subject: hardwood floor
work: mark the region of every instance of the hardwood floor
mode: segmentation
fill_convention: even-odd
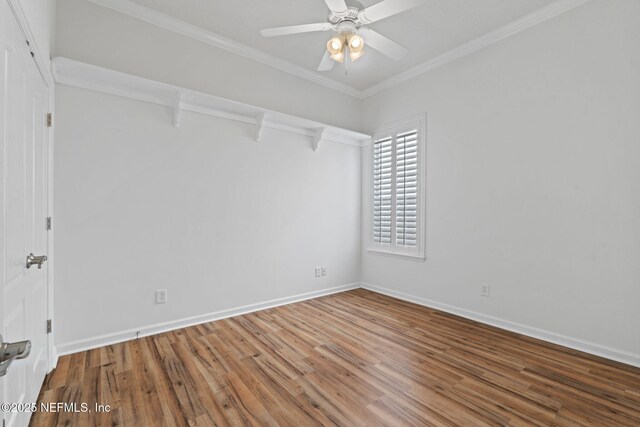
[[[620,364],[360,289],[214,322],[62,357],[56,370],[47,378],[40,396],[40,402],[68,402],[111,405],[111,413],[36,413],[31,420],[34,426],[65,425],[81,426],[98,425],[128,426],[293,425],[393,426],[408,425],[628,425],[640,426],[640,369]]]

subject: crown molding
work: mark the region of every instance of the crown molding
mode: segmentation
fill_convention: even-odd
[[[548,20],[586,3],[591,0],[558,0],[527,15],[481,36],[370,87],[363,91],[329,78],[321,74],[259,50],[235,41],[213,32],[177,19],[136,3],[130,0],[86,0],[92,3],[124,14],[168,30],[200,41],[318,84],[356,98],[362,100],[419,76],[441,66],[482,49],[497,42]]]
[[[550,19],[586,3],[591,0],[558,0],[510,23],[489,32],[440,55],[370,87],[362,91],[361,99],[364,99],[419,76],[427,72],[482,49],[490,45]]]
[[[225,37],[221,35],[162,13],[128,0],[86,0],[92,3],[121,13],[148,23],[233,53],[296,76],[356,98],[361,99],[362,91],[329,78],[319,73]]]
[[[172,110],[171,123],[175,128],[180,126],[182,111],[189,111],[249,124],[255,126],[254,139],[264,141],[264,129],[269,128],[308,136],[313,149],[317,150],[320,142],[328,142],[344,144],[360,147],[369,142],[371,137],[365,134],[291,115],[238,102],[208,94],[128,74],[93,65],[61,57],[52,59],[53,73],[56,83],[115,95],[168,107]]]

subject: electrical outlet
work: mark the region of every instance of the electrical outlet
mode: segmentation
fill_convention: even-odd
[[[326,276],[326,268],[327,267],[323,266],[321,268],[321,276]]]
[[[163,304],[167,302],[167,290],[165,289],[161,289],[163,290],[156,290],[156,304]]]
[[[322,275],[322,271],[321,267],[315,267],[315,277],[320,277]]]
[[[489,297],[490,295],[490,286],[487,284],[481,284],[481,296],[485,297]]]

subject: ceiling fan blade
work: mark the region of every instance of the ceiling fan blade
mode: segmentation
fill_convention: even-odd
[[[424,3],[424,0],[384,0],[360,11],[359,16],[363,23],[368,24],[394,15],[418,6]]]
[[[301,33],[321,31],[326,31],[332,28],[331,24],[327,22],[321,23],[306,24],[262,29],[260,32],[262,36],[267,37],[278,36]]]
[[[344,0],[324,0],[330,10],[334,12],[345,12],[349,9],[348,8]]]
[[[402,58],[408,51],[407,49],[375,31],[368,28],[363,28],[359,31],[365,41],[365,46],[368,46],[393,59],[398,60]]]
[[[332,69],[334,65],[334,60],[330,58],[330,54],[329,52],[325,50],[325,53],[318,67],[318,71],[327,71]]]

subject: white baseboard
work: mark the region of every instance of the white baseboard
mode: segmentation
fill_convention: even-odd
[[[56,363],[58,357],[135,339],[136,333],[140,332],[139,337],[147,336],[191,326],[271,308],[354,289],[360,288],[359,282],[330,288],[271,300],[238,307],[161,323],[139,327],[122,331],[56,345]]]
[[[57,362],[58,357],[130,340],[135,339],[138,331],[142,337],[253,312],[315,298],[354,289],[361,287],[368,290],[456,315],[524,335],[630,365],[640,367],[640,355],[585,341],[473,311],[404,293],[367,283],[353,283],[331,288],[267,301],[162,323],[140,327],[118,332],[61,344],[54,349],[55,359],[52,364]]]
[[[630,365],[640,368],[640,355],[589,342],[548,331],[498,318],[477,312],[423,298],[386,288],[366,283],[361,283],[361,287],[368,290],[452,314],[510,331],[573,349]]]
[[[53,371],[57,366],[59,358],[59,353],[58,355],[56,347],[54,347],[52,353],[52,358],[50,361],[49,372]]]

